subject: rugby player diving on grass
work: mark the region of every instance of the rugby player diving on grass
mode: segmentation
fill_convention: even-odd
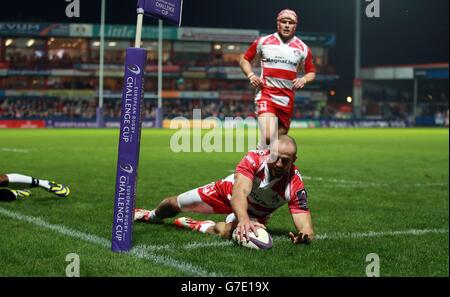
[[[232,232],[236,228],[241,240],[249,240],[247,234],[251,231],[257,235],[257,228],[264,228],[271,214],[287,202],[296,230],[295,234],[289,231],[289,236],[293,243],[300,244],[309,244],[314,237],[314,233],[307,199],[307,195],[301,175],[298,169],[294,164],[297,158],[297,146],[295,140],[287,135],[282,135],[272,146],[277,148],[277,152],[267,150],[263,151],[249,151],[236,167],[235,173],[225,178],[201,187],[188,191],[177,196],[167,197],[153,211],[139,208],[134,209],[134,220],[149,223],[162,223],[163,219],[174,217],[183,212],[190,212],[206,214],[227,214],[225,221],[215,222],[210,220],[198,221],[188,217],[178,217],[174,222],[177,226],[205,233],[214,234],[227,239],[231,238]]]
[[[15,173],[10,174],[0,174],[0,201],[8,202],[13,201],[19,199],[25,199],[31,196],[31,191],[24,188],[34,188],[39,187],[62,198],[69,196],[70,192],[69,187],[55,182]]]

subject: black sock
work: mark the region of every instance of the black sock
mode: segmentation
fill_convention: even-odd
[[[16,196],[11,190],[7,189],[0,189],[0,202],[8,202],[16,200]]]
[[[38,187],[39,185],[39,179],[32,177],[32,182],[30,186],[30,188]]]

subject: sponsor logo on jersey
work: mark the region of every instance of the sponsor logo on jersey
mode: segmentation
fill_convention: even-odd
[[[291,61],[285,58],[277,57],[275,58],[267,58],[263,59],[263,62],[270,63],[276,63],[287,64],[295,66],[297,66],[297,63],[295,61]]]

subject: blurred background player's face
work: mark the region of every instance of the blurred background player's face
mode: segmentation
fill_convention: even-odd
[[[275,178],[279,178],[288,173],[296,158],[296,154],[295,149],[293,146],[286,143],[280,143],[278,147],[278,152],[271,152],[272,155],[270,157],[271,160],[274,160],[274,162],[269,163],[268,166],[271,176]]]
[[[278,33],[282,39],[287,40],[291,39],[294,35],[296,30],[296,23],[293,19],[289,18],[283,18],[277,21],[277,25]]]

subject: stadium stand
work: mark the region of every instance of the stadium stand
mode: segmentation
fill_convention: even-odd
[[[0,37],[0,120],[72,120],[95,121],[98,98],[99,26],[94,24],[51,24],[27,23],[14,26],[1,26]],[[163,55],[163,115],[166,120],[180,116],[191,117],[193,108],[202,108],[202,117],[254,117],[253,91],[240,70],[238,63],[249,44],[260,35],[267,33],[253,30],[198,28],[179,28],[167,27],[164,32]],[[352,119],[352,106],[344,100],[336,100],[333,93],[338,80],[333,65],[329,65],[329,52],[335,44],[335,36],[331,34],[300,32],[301,36],[312,48],[318,72],[317,81],[297,93],[293,127],[297,121],[346,120]],[[105,119],[117,120],[120,114],[120,102],[122,87],[123,66],[126,48],[132,46],[133,26],[117,25],[107,25],[105,29],[106,35],[104,69],[104,107],[103,112]],[[401,121],[412,124],[411,116],[414,112],[411,86],[398,88],[388,84],[378,84],[364,81],[363,116],[365,120]],[[430,84],[421,84],[415,117],[428,119],[421,122],[431,124],[430,117],[437,118],[434,124],[443,125],[442,121],[448,113],[448,85],[448,65],[444,83],[434,80]],[[145,88],[145,118],[149,121],[154,121],[156,105],[157,41],[157,29],[149,26],[144,28],[142,47],[148,49]]]

